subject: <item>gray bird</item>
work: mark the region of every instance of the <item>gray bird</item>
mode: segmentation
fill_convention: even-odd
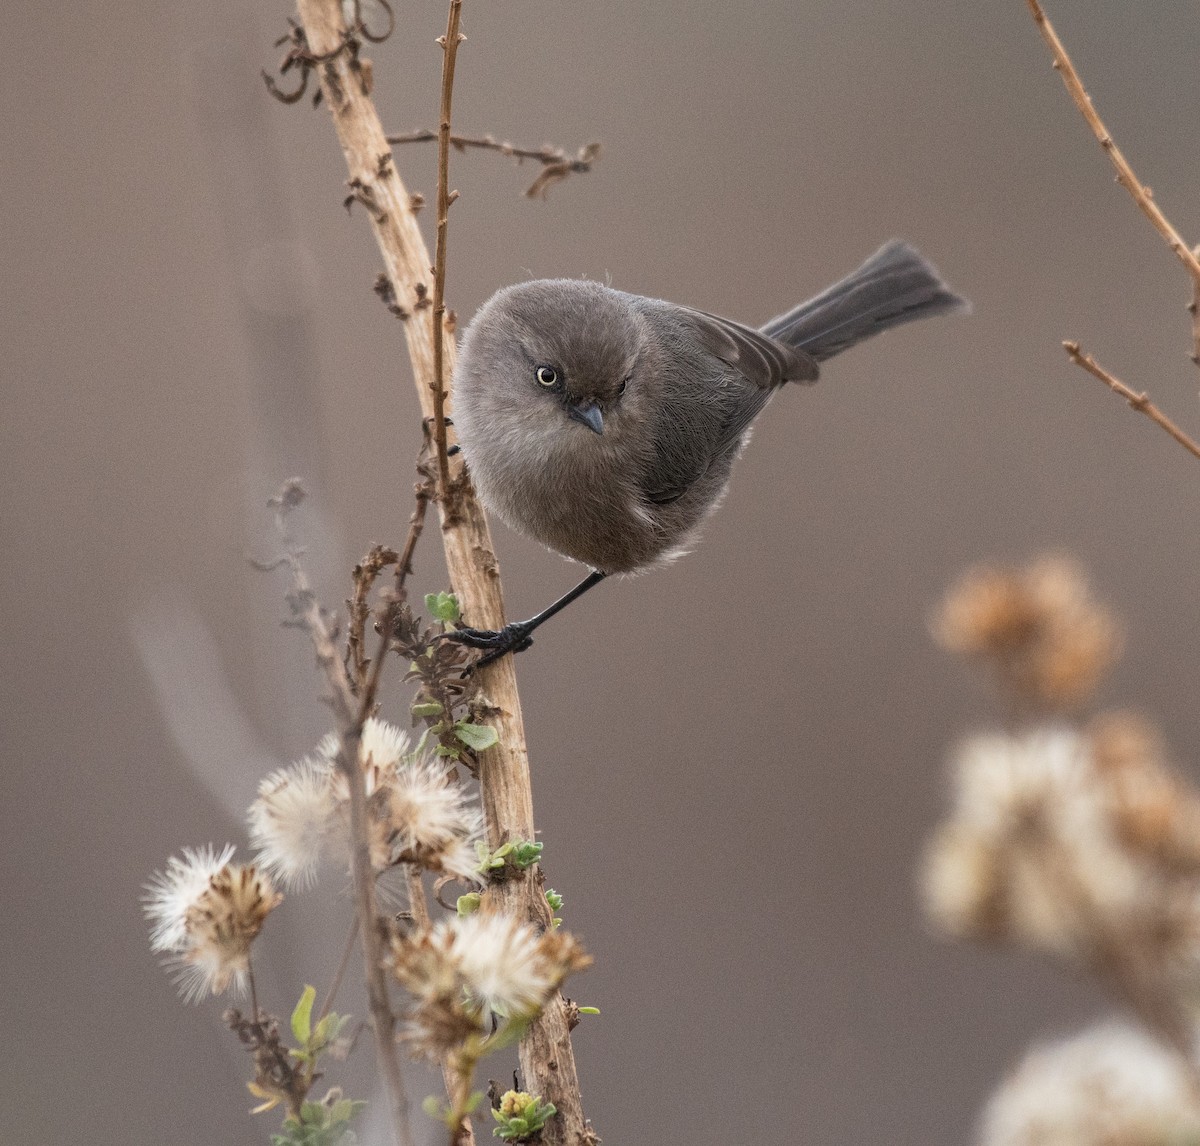
[[[608,575],[640,572],[665,563],[687,551],[703,522],[719,505],[753,421],[785,382],[815,383],[821,362],[876,334],[913,320],[970,309],[914,248],[893,240],[850,275],[757,330],[702,311],[580,280],[539,280],[503,288],[482,306],[465,333],[454,379],[455,429],[473,481],[485,506],[513,528],[593,570],[581,584],[540,614],[497,630],[458,629],[449,638],[488,651],[479,664],[528,647],[535,628]]]

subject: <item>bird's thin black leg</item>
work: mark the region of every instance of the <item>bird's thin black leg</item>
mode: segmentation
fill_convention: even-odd
[[[543,611],[525,621],[511,622],[499,630],[484,630],[469,628],[461,628],[444,634],[444,638],[475,648],[488,651],[474,664],[478,666],[488,664],[509,652],[516,653],[528,648],[532,643],[532,633],[537,628],[605,578],[606,574],[594,570],[585,579]]]

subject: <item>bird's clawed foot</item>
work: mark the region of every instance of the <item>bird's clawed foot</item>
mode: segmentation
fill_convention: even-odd
[[[461,628],[442,634],[443,639],[451,640],[471,648],[486,650],[484,655],[472,664],[472,668],[489,664],[510,652],[514,654],[529,648],[534,641],[531,635],[533,627],[527,622],[511,622],[498,631],[469,628]]]

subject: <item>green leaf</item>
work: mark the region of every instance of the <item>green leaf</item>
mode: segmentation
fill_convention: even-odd
[[[439,744],[435,749],[435,756],[440,757],[448,757],[456,760],[460,758],[460,754],[458,750],[454,748]]]
[[[336,1013],[329,1013],[319,1021],[312,1035],[311,1046],[314,1051],[322,1049],[336,1036],[336,1030],[339,1020]]]
[[[480,893],[473,892],[471,893],[466,893],[458,897],[456,901],[456,908],[458,916],[464,917],[474,913],[479,908],[482,897]]]
[[[541,858],[544,844],[539,841],[518,840],[511,843],[512,851],[511,861],[516,868],[523,870],[528,869]]]
[[[290,1022],[292,1034],[300,1044],[307,1046],[311,1035],[311,1016],[316,994],[315,988],[307,984],[292,1014]]]
[[[461,611],[456,597],[452,593],[441,591],[437,593],[426,594],[425,599],[426,608],[433,618],[444,623],[455,623],[461,618]]]
[[[444,708],[442,704],[438,702],[428,702],[426,703],[418,703],[411,706],[412,715],[418,717],[424,717],[439,716],[443,714]]]
[[[577,1008],[579,1015],[600,1015],[601,1011],[598,1007],[588,1006],[582,1006]]]
[[[545,893],[545,897],[548,904],[553,912],[559,911],[563,906],[564,900],[562,895],[558,893],[553,889],[547,889]]]
[[[475,724],[460,720],[454,724],[455,734],[459,740],[475,751],[483,751],[495,745],[499,739],[498,734],[495,729],[490,726]]]

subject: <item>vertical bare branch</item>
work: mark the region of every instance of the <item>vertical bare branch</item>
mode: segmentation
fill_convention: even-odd
[[[344,26],[338,0],[297,0],[308,48],[317,60],[315,69],[347,162],[351,184],[370,201],[369,217],[398,305],[418,309],[427,298],[430,257],[411,207],[411,198],[390,159],[392,154],[360,69],[350,52],[337,50],[344,42]],[[480,755],[478,776],[490,840],[495,847],[506,839],[535,838],[527,748],[512,658],[506,656],[480,670],[480,682],[500,743]],[[441,503],[442,532],[450,580],[471,625],[500,629],[505,621],[502,588],[486,518],[463,472],[461,458],[448,458],[449,475],[456,492],[453,513]],[[564,1000],[557,994],[529,1029],[519,1048],[526,1083],[560,1111],[541,1133],[544,1146],[591,1143],[595,1136],[584,1119]],[[436,330],[425,322],[409,321],[404,324],[417,392],[425,416],[434,417],[434,343],[441,342],[445,375],[452,375],[455,348],[443,322]],[[500,907],[545,928],[550,925],[550,915],[535,868],[490,888]]]
[[[437,454],[441,498],[448,504],[451,490],[447,451],[445,412],[446,381],[444,359],[444,339],[436,336],[445,326],[445,293],[448,209],[453,199],[449,187],[449,159],[454,75],[458,45],[466,38],[459,31],[462,0],[450,0],[446,34],[438,40],[443,48],[443,61],[438,141],[437,197],[436,237],[432,318],[433,323],[434,377],[434,436]]]

